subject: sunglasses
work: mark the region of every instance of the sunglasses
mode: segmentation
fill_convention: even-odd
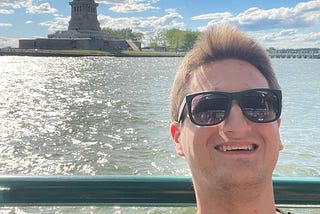
[[[200,126],[210,126],[218,124],[225,120],[229,114],[232,105],[232,101],[236,100],[246,118],[251,121],[257,123],[268,123],[276,120],[281,116],[282,94],[280,90],[265,88],[253,89],[237,92],[229,92],[211,91],[192,94],[186,96],[181,105],[178,118],[178,123],[182,122],[186,115],[185,108],[187,105],[188,116],[193,123]]]

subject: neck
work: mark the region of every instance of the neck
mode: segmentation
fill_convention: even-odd
[[[197,206],[198,210],[197,214],[205,214],[209,213],[226,214],[232,213],[237,214],[265,214],[276,213],[273,193],[272,180],[270,183],[263,185],[257,184],[249,186],[250,185],[245,185],[242,187],[236,187],[211,190],[207,190],[203,191],[195,185],[195,189],[197,201]]]

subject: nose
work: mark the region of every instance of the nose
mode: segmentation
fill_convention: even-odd
[[[240,107],[237,102],[233,101],[229,114],[223,123],[223,132],[226,134],[233,134],[233,136],[237,136],[241,137],[241,136],[246,134],[247,132],[251,130],[251,126],[249,125],[249,121],[244,115]]]

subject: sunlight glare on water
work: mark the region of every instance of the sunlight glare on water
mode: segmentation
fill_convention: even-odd
[[[100,57],[63,58],[41,57],[23,57],[1,56],[0,63],[0,155],[2,165],[0,174],[48,175],[191,175],[184,159],[175,155],[170,137],[169,96],[173,77],[181,58],[122,58]],[[281,153],[274,176],[320,176],[320,159],[318,146],[320,142],[320,124],[318,119],[320,110],[319,60],[274,59],[273,63],[284,94],[281,130],[281,137],[285,148]],[[72,213],[76,211],[86,213],[195,213],[194,208],[120,208],[114,207],[58,208],[7,208],[15,213],[31,212]],[[306,210],[298,213],[311,213]]]

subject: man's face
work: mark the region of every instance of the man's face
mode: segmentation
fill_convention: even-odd
[[[228,117],[222,122],[213,126],[198,126],[192,123],[189,117],[186,118],[181,126],[176,122],[172,123],[171,131],[177,153],[186,159],[190,167],[195,183],[202,184],[204,188],[215,186],[221,186],[232,187],[235,185],[239,185],[255,183],[271,180],[272,173],[278,158],[278,154],[282,147],[279,135],[280,118],[276,121],[268,123],[255,123],[248,120],[243,114],[238,104],[234,100]],[[253,66],[245,61],[230,59],[209,63],[196,71],[191,79],[189,86],[189,94],[200,92],[209,91],[237,92],[249,89],[260,88],[269,88],[267,81],[261,73]],[[251,145],[255,148],[248,151],[240,151],[235,148],[240,147],[245,147],[252,148]],[[232,151],[223,151],[222,146],[228,146]]]

